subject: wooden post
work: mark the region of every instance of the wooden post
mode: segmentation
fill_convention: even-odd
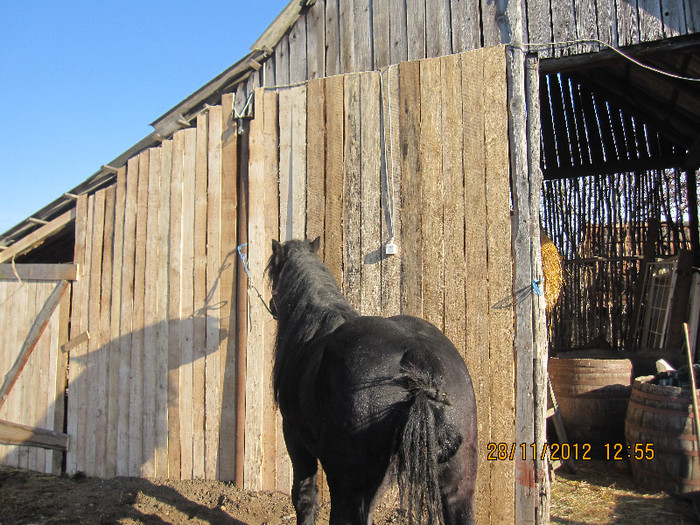
[[[522,1],[508,2],[499,23],[502,42],[510,45],[507,52],[508,99],[510,120],[509,131],[511,159],[511,187],[513,206],[512,256],[514,261],[513,274],[513,290],[516,295],[523,294],[527,299],[515,302],[515,329],[514,346],[516,365],[515,393],[516,414],[515,443],[540,443],[544,440],[546,397],[542,359],[545,354],[542,299],[534,292],[533,283],[541,279],[541,258],[539,244],[539,205],[541,190],[541,177],[539,173],[539,100],[536,62],[531,60],[526,73],[526,52],[518,46],[525,38],[524,6]],[[515,523],[549,523],[548,485],[542,473],[546,471],[536,457],[517,457],[515,467]]]
[[[248,328],[247,315],[248,282],[246,272],[237,272],[236,310],[237,344],[236,343],[237,355],[236,364],[237,368],[236,381],[236,439],[235,470],[235,485],[241,489],[244,485],[244,469],[245,411],[246,401],[245,397],[246,383],[247,351],[247,332]],[[238,247],[247,243],[248,219],[248,179],[248,140],[238,140],[239,151],[240,169],[238,176],[238,204],[237,229]],[[246,124],[243,130],[246,135],[250,127]]]
[[[540,160],[540,144],[539,61],[535,55],[531,55],[526,58],[526,70],[525,79],[527,114],[527,139],[528,169],[530,177],[530,242],[532,267],[532,280],[538,282],[543,280],[540,234],[540,225],[539,214],[542,189],[542,174]],[[534,369],[533,373],[534,417],[534,442],[537,450],[542,450],[546,439],[546,418],[549,380],[547,372],[548,358],[548,349],[545,302],[543,296],[533,295],[533,312]],[[539,455],[533,458],[535,465],[535,481],[537,489],[534,499],[536,523],[548,523],[550,508],[550,482],[547,462]]]
[[[700,223],[698,215],[697,180],[697,169],[686,169],[686,185],[689,215],[690,235],[691,247],[693,254],[693,267],[700,267]]]

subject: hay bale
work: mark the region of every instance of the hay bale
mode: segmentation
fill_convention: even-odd
[[[541,230],[540,239],[541,243],[542,265],[545,283],[544,286],[544,293],[546,308],[546,313],[549,315],[557,304],[564,284],[564,278],[562,262],[562,258],[553,242],[549,236]]]

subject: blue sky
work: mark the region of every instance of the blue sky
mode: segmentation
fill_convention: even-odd
[[[109,2],[102,0],[2,0],[0,4],[0,96],[3,122],[0,126],[0,233],[4,232],[74,187],[154,130],[148,124],[244,56],[254,42],[290,1],[286,0],[260,0],[253,2],[238,0],[187,2],[180,0],[139,2],[128,0]]]

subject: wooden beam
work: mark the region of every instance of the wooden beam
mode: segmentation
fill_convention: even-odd
[[[75,209],[71,209],[55,219],[23,238],[19,240],[0,253],[0,263],[6,262],[17,256],[27,252],[44,242],[46,239],[60,231],[75,220],[76,213]]]
[[[611,162],[605,162],[601,164],[594,164],[582,166],[568,167],[556,167],[543,170],[545,180],[555,180],[560,179],[582,177],[594,175],[605,175],[623,173],[630,173],[639,170],[647,170],[672,168],[682,166],[685,159],[681,156],[670,156],[664,158],[648,159],[627,161]]]
[[[56,431],[32,427],[3,420],[0,420],[0,443],[10,445],[19,445],[63,451],[67,451],[69,447],[69,435]]]
[[[44,331],[69,284],[67,280],[59,282],[49,297],[38,315],[31,328],[14,365],[10,371],[6,376],[3,384],[0,388],[0,407],[3,406],[12,388],[16,382],[27,361],[41,336]]]
[[[73,281],[78,279],[78,265],[74,264],[0,264],[0,280],[17,280],[18,278],[23,281],[40,280],[62,280]]]

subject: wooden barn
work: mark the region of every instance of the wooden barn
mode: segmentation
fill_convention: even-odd
[[[0,350],[1,463],[54,473],[233,480],[245,489],[290,491],[291,471],[270,386],[275,322],[264,307],[271,294],[263,273],[273,240],[321,236],[323,255],[351,303],[365,314],[421,316],[439,326],[461,351],[475,381],[479,426],[478,523],[547,523],[549,519],[549,470],[541,455],[546,426],[548,333],[554,346],[586,345],[596,337],[584,327],[607,325],[607,341],[616,347],[629,336],[634,289],[651,220],[660,220],[661,254],[699,253],[696,174],[700,161],[700,93],[696,80],[700,75],[700,4],[694,0],[293,0],[241,60],[154,122],[154,132],[43,209],[0,236]],[[541,224],[564,258],[571,285],[546,322],[540,248]],[[387,254],[386,244],[397,244],[398,254]]]

